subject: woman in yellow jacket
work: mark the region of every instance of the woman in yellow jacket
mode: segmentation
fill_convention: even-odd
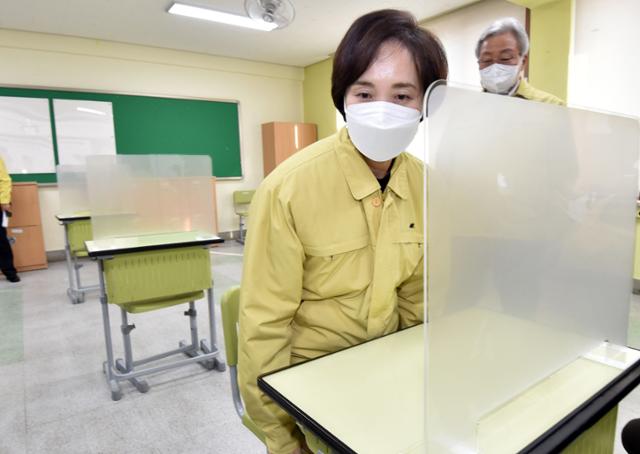
[[[252,202],[245,252],[240,309],[239,356],[239,381],[247,412],[265,435],[270,454],[300,453],[305,441],[293,420],[257,388],[257,378],[260,374],[348,347],[421,322],[423,317],[423,163],[403,151],[413,139],[420,121],[424,92],[432,82],[447,77],[447,60],[441,44],[432,34],[421,28],[409,13],[393,10],[382,10],[365,15],[353,23],[336,51],[332,77],[332,97],[336,107],[346,119],[347,128],[300,151],[276,168],[261,184]]]
[[[11,199],[12,181],[7,171],[1,156],[0,159],[0,270],[10,282],[19,282],[20,279],[14,266],[12,250],[7,237],[7,230],[3,225],[3,221],[10,211],[11,205]]]

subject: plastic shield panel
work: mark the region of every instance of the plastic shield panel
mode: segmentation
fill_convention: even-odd
[[[194,232],[213,233],[213,212],[211,159],[207,156],[163,155],[127,155],[105,156],[98,155],[87,157],[87,175],[94,239],[100,239],[180,232]]]
[[[640,148],[640,128],[637,120],[439,85],[431,88],[427,103],[429,127],[428,146],[427,232],[428,246],[426,381],[426,423],[428,452],[478,452],[478,423],[483,417],[605,341],[625,345],[634,239],[638,152]]]
[[[89,200],[86,176],[86,165],[58,165],[56,169],[60,202],[61,213],[67,215],[88,214],[89,210]]]

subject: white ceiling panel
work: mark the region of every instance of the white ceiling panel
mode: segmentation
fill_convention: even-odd
[[[255,31],[183,17],[171,15],[166,12],[173,2],[169,0],[0,0],[0,28],[49,33],[137,44],[296,66],[305,66],[323,59],[333,52],[347,29],[354,19],[367,12],[384,8],[395,8],[409,10],[420,20],[474,2],[474,0],[292,0],[296,11],[295,19],[288,27],[270,32]],[[244,14],[244,0],[180,0],[184,3],[208,7],[236,14]]]

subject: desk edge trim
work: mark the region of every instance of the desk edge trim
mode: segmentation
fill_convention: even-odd
[[[158,245],[140,246],[128,248],[123,248],[108,250],[102,250],[98,252],[91,252],[84,242],[87,250],[88,256],[92,258],[97,258],[123,254],[128,253],[136,253],[149,251],[153,250],[170,249],[211,245],[216,244],[224,243],[225,240],[221,238],[217,238],[217,239],[203,240],[175,243],[170,243]]]
[[[559,453],[609,412],[640,383],[640,360],[632,365],[590,398],[521,450],[520,454],[547,453]]]
[[[349,447],[347,445],[317,422],[298,407],[286,398],[265,381],[263,376],[258,377],[258,387],[303,425],[308,428],[341,454],[358,454]]]

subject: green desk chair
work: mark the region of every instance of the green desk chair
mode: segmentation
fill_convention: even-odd
[[[239,216],[239,237],[237,241],[244,245],[246,234],[246,218],[248,217],[250,204],[256,190],[244,190],[242,191],[234,191],[233,196],[235,214]]]
[[[230,375],[231,383],[232,395],[235,408],[244,425],[252,432],[264,443],[264,435],[247,414],[244,409],[239,390],[237,375],[238,349],[238,336],[237,331],[239,312],[240,286],[234,286],[222,295],[221,306],[222,320],[224,335],[226,357]]]
[[[107,359],[104,368],[110,388],[112,400],[118,400],[123,396],[118,382],[129,381],[140,393],[148,391],[149,385],[138,377],[197,362],[208,370],[225,371],[226,365],[219,357],[219,351],[216,345],[216,335],[210,257],[208,248],[195,247],[130,253],[99,261],[102,293],[101,298],[120,307],[122,320],[121,329],[123,340],[125,359],[114,359],[109,316],[108,304],[101,304],[104,324]],[[183,314],[189,317],[191,342],[179,341],[179,348],[134,361],[130,333],[136,326],[129,323],[127,315],[153,311],[185,303],[190,307]],[[209,316],[209,340],[198,338],[197,315],[194,302],[205,296],[206,290]],[[139,367],[176,354],[186,354],[189,358],[155,366]]]
[[[236,286],[226,291],[222,297],[221,304],[222,319],[224,335],[226,357],[230,375],[232,394],[235,408],[244,425],[257,437],[266,445],[264,435],[251,419],[245,412],[239,390],[237,375],[238,349],[238,337],[237,332],[239,313],[240,287]],[[327,453],[335,453],[324,443],[309,431],[301,427],[307,441],[309,449],[314,453],[322,454]]]
[[[92,240],[92,228],[90,219],[83,219],[64,222],[65,234],[66,238],[65,253],[69,279],[69,287],[67,290],[67,294],[72,304],[84,303],[86,292],[100,289],[98,285],[86,286],[82,286],[79,271],[83,266],[79,259],[89,257],[84,242]]]

